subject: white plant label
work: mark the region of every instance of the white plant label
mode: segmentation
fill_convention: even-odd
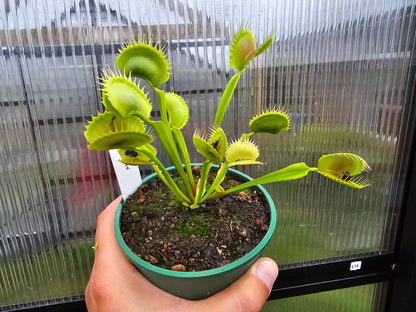
[[[127,199],[129,195],[136,191],[136,190],[140,185],[142,181],[140,173],[138,166],[129,166],[124,164],[120,162],[121,157],[115,148],[114,150],[109,150],[110,155],[113,166],[123,199]]]
[[[353,261],[352,263],[351,261],[350,267],[350,271],[355,271],[360,270],[362,265],[362,261]]]

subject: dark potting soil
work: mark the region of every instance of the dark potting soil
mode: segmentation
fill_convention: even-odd
[[[232,262],[243,256],[253,249],[261,240],[267,231],[270,220],[270,213],[265,196],[260,192],[252,188],[228,195],[214,201],[207,201],[197,209],[191,209],[182,205],[159,178],[141,187],[124,202],[122,211],[121,220],[121,232],[126,243],[133,252],[141,258],[150,263],[163,268],[181,271],[199,271],[217,268]],[[240,183],[236,177],[229,177],[221,184],[225,189],[232,185]]]

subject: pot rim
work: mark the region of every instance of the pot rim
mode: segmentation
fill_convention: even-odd
[[[221,267],[207,270],[191,272],[189,271],[175,271],[159,267],[149,263],[142,259],[132,252],[123,239],[119,224],[120,224],[120,220],[123,200],[121,200],[117,208],[114,220],[114,228],[117,241],[122,250],[133,263],[155,273],[173,277],[188,278],[195,278],[215,276],[216,275],[225,273],[243,265],[258,255],[267,245],[273,236],[276,226],[277,214],[274,203],[269,193],[268,193],[261,184],[255,186],[264,194],[269,205],[270,213],[270,223],[269,228],[262,240],[249,252],[242,257],[232,262]],[[240,176],[248,181],[252,180],[251,177],[239,171],[232,168],[228,168],[229,171]],[[141,185],[145,184],[150,180],[154,179],[157,173],[152,173],[152,174],[144,178]],[[168,171],[175,170],[174,166],[167,168]],[[219,166],[217,165],[213,165],[214,168]],[[201,165],[199,164],[191,164],[194,165]]]

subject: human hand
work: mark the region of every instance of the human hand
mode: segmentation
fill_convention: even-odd
[[[218,293],[204,300],[194,301],[184,299],[168,293],[155,286],[139,273],[134,266],[123,253],[116,240],[113,225],[115,212],[121,197],[119,197],[110,204],[99,216],[97,220],[96,241],[98,245],[95,252],[95,259],[89,282],[86,288],[85,295],[86,304],[89,312],[122,311],[150,311],[154,312],[161,311],[240,311],[244,312],[253,311],[260,311],[268,297],[274,282],[278,274],[278,267],[272,259],[260,257],[246,273],[230,286]]]

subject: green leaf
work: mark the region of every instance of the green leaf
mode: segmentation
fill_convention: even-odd
[[[219,105],[217,109],[215,118],[214,122],[214,126],[220,126],[228,106],[230,102],[235,89],[241,75],[241,72],[239,72],[233,76],[228,83],[221,98]]]
[[[269,183],[283,181],[293,180],[301,178],[307,175],[312,169],[308,167],[305,163],[297,163],[291,165],[287,167],[274,172],[244,183],[229,189],[224,192],[224,195],[246,188],[260,184],[264,184]]]
[[[261,164],[257,159],[259,156],[259,152],[257,146],[252,142],[248,140],[244,140],[240,139],[240,140],[234,142],[226,149],[225,157],[229,163],[229,166],[239,165],[256,164]]]
[[[124,46],[116,60],[117,65],[121,71],[146,80],[154,87],[156,87],[166,82],[169,78],[169,64],[163,51],[149,44],[142,42],[133,42]]]
[[[318,171],[331,172],[339,175],[347,171],[349,172],[349,175],[354,176],[366,171],[372,170],[371,169],[364,159],[357,155],[349,153],[335,153],[333,154],[323,155],[319,160],[317,165]]]
[[[332,180],[347,186],[360,189],[370,185],[372,183],[367,178],[359,176],[360,174],[371,170],[371,169],[364,159],[357,155],[349,153],[336,153],[322,156],[318,162],[317,171],[322,175]]]
[[[155,163],[152,167],[158,176],[169,188],[175,195],[179,200],[184,201],[182,202],[187,204],[186,205],[187,207],[190,203],[191,205],[191,200],[181,191],[175,182],[171,177],[169,173],[156,157],[154,157],[150,154],[149,153],[150,158],[152,158]]]
[[[172,128],[172,132],[177,142],[177,144],[181,152],[183,161],[185,166],[186,173],[188,177],[188,179],[191,185],[192,190],[194,193],[196,189],[195,182],[193,176],[190,159],[188,149],[184,138],[182,132],[178,129]]]
[[[128,149],[132,149],[151,142],[153,137],[146,132],[143,123],[139,118],[132,116],[124,119],[118,118],[109,112],[103,112],[105,113],[100,113],[92,119],[89,123],[84,134],[89,143],[88,148],[95,150],[108,150],[117,148]]]
[[[126,150],[127,149],[119,149],[118,152],[122,158],[120,161],[125,164],[128,165],[152,165],[154,164],[151,159],[145,152],[151,153],[152,155],[156,156],[156,151],[149,143],[138,148]]]
[[[216,114],[214,122],[214,126],[220,126],[235,89],[242,72],[246,69],[252,58],[260,54],[270,47],[274,37],[273,33],[260,48],[256,50],[256,45],[254,37],[251,31],[247,28],[243,28],[235,35],[230,50],[230,66],[238,71],[238,73],[234,75],[228,83],[221,98]]]
[[[211,131],[209,142],[213,148],[217,151],[220,156],[222,160],[225,155],[225,152],[228,146],[228,143],[227,138],[224,132],[221,128],[217,127]]]
[[[178,173],[180,178],[184,184],[187,196],[193,202],[194,196],[193,189],[190,182],[187,177],[182,165],[182,161],[179,155],[172,132],[168,125],[159,119],[158,121],[152,121],[150,124],[153,130],[156,134],[165,151],[175,167]]]
[[[286,113],[276,110],[271,110],[254,117],[250,122],[249,125],[253,133],[259,133],[263,132],[267,133],[276,134],[289,129],[290,121],[288,116]]]
[[[210,197],[212,193],[216,191],[221,193],[221,195],[224,191],[220,185],[223,181],[226,175],[228,168],[228,167],[227,163],[222,163],[224,164],[221,164],[218,170],[215,178],[213,182],[203,198],[201,202],[205,200]]]
[[[271,45],[274,39],[274,33],[272,33],[266,41],[256,50],[255,55],[256,56],[260,55],[262,53],[268,49]]]
[[[259,55],[268,49],[271,45],[274,39],[274,32],[269,37],[260,47],[256,49],[256,42],[251,30],[247,28],[243,28],[235,35],[230,49],[230,66],[235,69],[241,72],[244,71],[250,62],[254,57]]]
[[[103,151],[106,150],[122,148],[127,149],[134,148],[132,147],[143,145],[152,142],[152,138],[149,134],[141,133],[116,133],[104,136],[96,141],[90,143],[87,147],[93,150],[99,150]]]
[[[213,163],[209,161],[205,161],[201,167],[200,178],[197,185],[196,192],[195,200],[193,205],[191,205],[191,208],[197,208],[201,198],[205,191],[206,186],[210,169]]]
[[[214,162],[221,162],[223,157],[219,154],[217,150],[208,142],[205,135],[203,135],[198,131],[196,131],[193,137],[193,141],[194,145],[198,152],[208,160]]]
[[[232,44],[230,50],[230,66],[235,69],[241,72],[245,69],[255,55],[256,51],[256,44],[255,39],[251,31],[247,28],[243,28],[234,36]]]
[[[102,84],[103,103],[106,108],[115,115],[122,118],[126,118],[133,113],[140,113],[149,118],[152,108],[152,106],[143,90],[130,79],[124,76],[118,76],[115,74],[110,74],[104,73],[104,77]]]
[[[169,123],[172,128],[180,129],[184,127],[188,120],[189,115],[188,111],[188,107],[185,101],[178,95],[174,93],[170,93],[166,92],[165,95],[165,103],[169,118]]]

